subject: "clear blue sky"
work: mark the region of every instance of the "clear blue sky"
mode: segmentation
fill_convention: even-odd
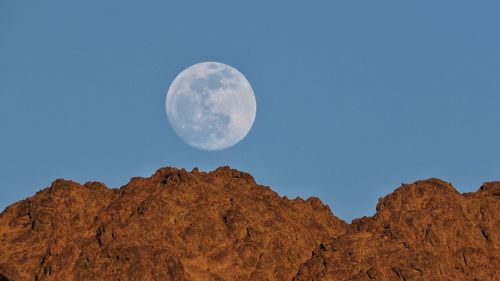
[[[57,177],[80,181],[99,180],[112,187],[123,185],[133,176],[148,176],[161,166],[196,167],[207,170],[226,165],[252,173],[258,182],[270,186],[283,196],[318,196],[345,220],[374,213],[378,198],[390,192],[401,183],[431,177],[438,177],[451,182],[461,191],[474,191],[483,181],[500,180],[500,1],[494,1],[116,1],[5,1],[0,1],[0,209],[47,186]],[[166,92],[174,77],[187,66],[203,61],[219,61],[238,68],[251,81],[257,100],[257,119],[247,138],[232,148],[217,153],[197,150],[183,143],[169,126],[164,107]]]

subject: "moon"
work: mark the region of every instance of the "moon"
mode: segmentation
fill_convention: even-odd
[[[166,100],[166,111],[169,122],[178,136],[188,144],[198,149],[214,151],[228,148],[243,140],[250,130],[254,122],[256,114],[256,99],[252,88],[249,82],[241,72],[231,66],[218,62],[202,62],[191,66],[181,72],[174,80],[168,90]]]

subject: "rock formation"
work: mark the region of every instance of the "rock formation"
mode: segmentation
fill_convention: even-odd
[[[132,178],[128,184],[118,189],[110,189],[100,183],[90,182],[82,185],[68,180],[58,180],[32,197],[9,206],[0,216],[0,281],[37,280],[212,280],[216,281],[259,280],[325,280],[500,280],[500,183],[485,183],[477,192],[460,194],[448,183],[435,179],[430,179],[403,186],[379,201],[376,215],[354,220],[350,225],[339,219],[317,198],[291,200],[280,196],[268,187],[257,184],[249,174],[226,167],[208,173],[170,168],[162,168],[149,178]]]
[[[337,280],[489,280],[500,280],[500,182],[484,184],[478,192],[460,194],[449,184],[437,179],[431,179],[402,186],[389,195],[379,200],[375,216],[354,220],[348,227],[348,231],[343,235],[333,237],[321,243],[309,260],[301,265],[293,281],[316,280],[330,281]]]

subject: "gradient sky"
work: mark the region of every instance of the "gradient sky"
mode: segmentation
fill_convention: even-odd
[[[500,180],[500,1],[142,1],[38,1],[2,0],[0,6],[0,209],[45,187],[58,177],[80,181],[99,180],[112,187],[122,186],[133,176],[147,176],[163,165],[210,170],[225,164],[249,172],[261,183],[288,197],[318,196],[340,217],[347,220],[374,213],[377,201],[402,183],[436,176],[450,182],[461,192],[476,190],[484,181]],[[182,142],[169,126],[164,106],[167,89],[177,74],[188,66],[203,61],[220,61],[239,69],[252,84],[257,100],[257,115],[253,128],[244,140],[232,148],[217,152],[199,151]]]

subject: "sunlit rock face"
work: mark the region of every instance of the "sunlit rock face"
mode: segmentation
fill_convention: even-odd
[[[109,189],[99,183],[80,184],[65,180],[57,180],[48,188],[41,191],[34,196],[9,207],[0,216],[0,273],[12,280],[163,280],[170,281],[193,280],[291,280],[300,264],[309,258],[311,252],[321,241],[344,232],[346,224],[334,216],[329,208],[316,199],[288,199],[280,196],[267,187],[257,184],[251,175],[227,167],[223,167],[209,173],[171,168],[161,168],[149,178],[134,178],[120,189]]]
[[[326,240],[313,252],[312,256],[307,262],[303,263],[294,279],[295,281],[366,280],[500,280],[500,182],[486,183],[476,192],[462,194],[456,191],[451,184],[437,179],[429,179],[409,184],[404,184],[392,193],[379,200],[376,216],[354,220],[346,234]]]
[[[254,94],[249,82],[238,70],[222,63],[212,62],[204,62],[189,67],[177,76],[168,90],[166,102],[166,111],[170,123],[179,137],[189,144],[197,148],[207,150],[221,150],[234,145],[243,139],[251,129],[256,115],[256,102]]]
[[[348,224],[339,219],[317,198],[291,200],[274,192],[268,187],[257,184],[251,175],[228,167],[221,167],[211,172],[189,171],[173,168],[162,168],[148,178],[136,177],[119,189],[110,189],[98,182],[82,184],[66,180],[56,180],[52,185],[33,196],[10,206],[0,216],[0,280],[155,280],[177,281],[200,280],[234,281],[290,280],[301,281],[374,280],[500,280],[500,182],[485,183],[477,192],[460,194],[448,183],[435,178],[402,185],[390,194],[380,199],[375,216],[358,219]]]

